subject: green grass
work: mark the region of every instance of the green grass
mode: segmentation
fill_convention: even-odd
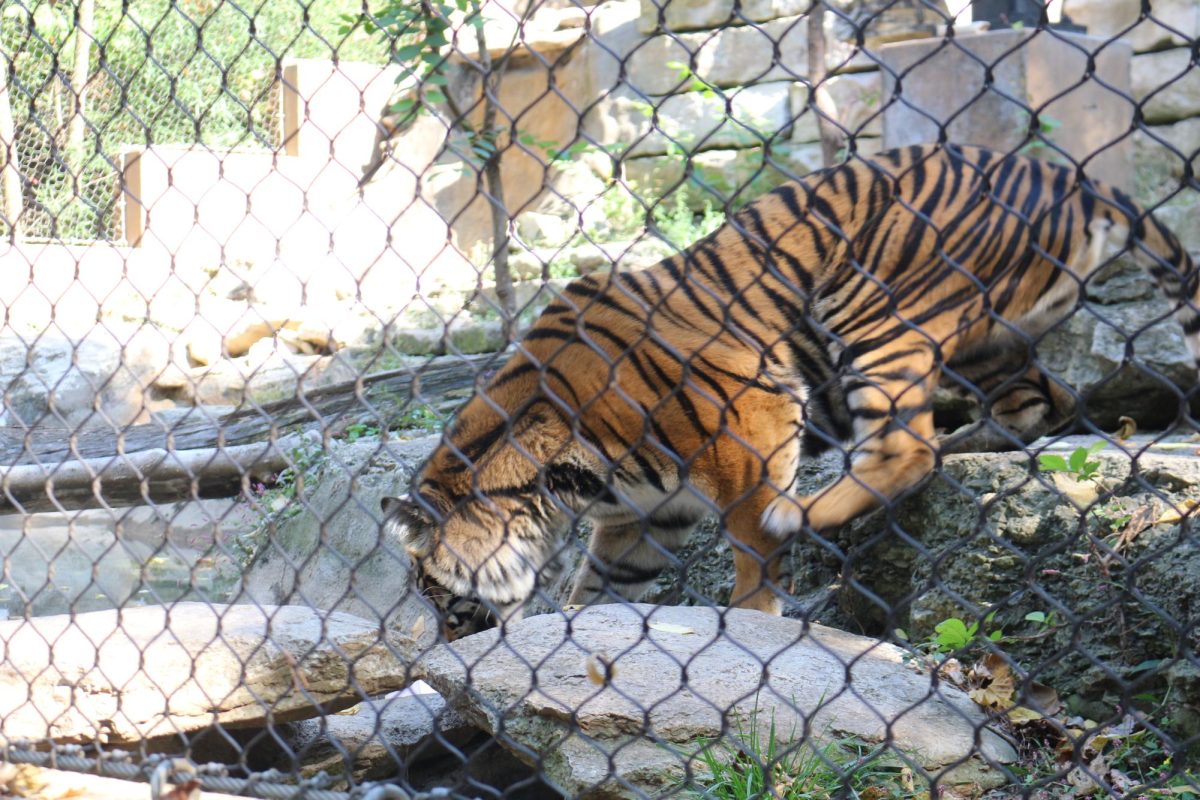
[[[835,798],[861,798],[875,800],[927,799],[929,795],[908,769],[894,766],[883,750],[853,738],[842,738],[826,743],[807,740],[788,743],[800,737],[790,736],[786,741],[779,736],[773,716],[764,733],[759,723],[757,706],[735,734],[700,743],[698,771],[705,774],[682,787],[684,797],[707,800],[755,800],[769,798],[781,800],[831,800]]]

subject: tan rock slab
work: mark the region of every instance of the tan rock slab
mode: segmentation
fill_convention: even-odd
[[[875,72],[834,76],[827,79],[821,85],[828,91],[836,130],[844,136],[867,137],[878,137],[882,135],[883,123],[883,109],[880,74]],[[819,121],[814,110],[808,108],[809,88],[801,83],[794,83],[791,92],[791,110],[795,119],[792,131],[792,140],[798,142],[820,142]]]
[[[992,766],[1017,758],[1010,744],[987,728],[983,714],[965,694],[903,664],[899,648],[838,630],[746,610],[613,603],[572,613],[537,616],[507,627],[502,639],[497,630],[469,637],[431,651],[418,663],[418,672],[468,718],[495,734],[501,744],[526,761],[536,757],[546,776],[569,793],[587,797],[630,797],[677,785],[687,765],[698,769],[698,754],[708,740],[755,723],[766,733],[772,723],[781,742],[799,741],[806,729],[825,740],[849,736],[904,752],[941,780],[995,786],[1004,780]],[[597,658],[611,663],[610,682],[598,686],[589,675]]]
[[[288,748],[301,757],[301,774],[306,778],[322,772],[332,775],[343,775],[350,784],[391,777],[414,765],[446,755],[453,748],[464,748],[480,731],[466,722],[427,684],[419,681],[411,687],[383,698],[368,700],[342,714],[292,723],[285,734]]]
[[[1132,94],[1142,106],[1145,121],[1152,124],[1168,123],[1200,115],[1200,71],[1191,65],[1189,48],[1182,48],[1135,56],[1132,62]]]
[[[1120,41],[1106,45],[1103,38],[1061,33],[1049,38],[1027,30],[1000,30],[954,38],[953,47],[938,38],[884,45],[877,52],[883,62],[884,148],[939,141],[939,130],[944,127],[951,142],[1011,151],[1024,148],[1028,154],[1054,159],[1061,158],[1059,150],[1078,162],[1087,161],[1087,175],[1128,190],[1133,182],[1129,132],[1134,110],[1130,99],[1130,46]],[[1032,109],[1038,110],[1040,122],[1051,127],[1041,132],[1055,147],[1027,141]],[[897,76],[901,76],[902,94],[896,97]]]
[[[713,86],[727,87],[790,79],[807,74],[806,17],[780,18],[760,25],[736,27],[694,33],[657,35],[639,43],[626,59],[628,85],[647,95],[665,95],[690,89],[695,77]],[[689,69],[685,72],[672,64],[680,64]]]
[[[638,30],[644,34],[650,34],[661,28],[676,32],[739,25],[751,22],[761,22],[804,13],[811,4],[808,0],[702,0],[641,0],[641,14],[638,20]]]
[[[1129,41],[1137,53],[1168,47],[1177,47],[1190,45],[1189,39],[1200,37],[1200,5],[1193,0],[1153,0],[1148,18],[1139,23],[1143,4],[1141,0],[1064,0],[1063,13],[1076,23],[1086,26],[1090,35],[1108,37],[1119,36]]]
[[[397,634],[383,634],[378,624],[339,612],[324,612],[297,606],[212,605],[201,603],[178,603],[172,606],[151,606],[0,622],[0,740],[133,743],[152,737],[197,730],[214,724],[242,727],[304,718],[353,704],[365,697],[399,689],[411,681],[402,660],[410,641]]]
[[[690,160],[691,172],[686,199],[689,206],[700,212],[706,205],[722,210],[727,202],[738,206],[792,179],[801,177],[824,167],[823,155],[820,144],[815,142],[802,143],[786,142],[771,146],[770,157],[764,161],[762,148],[704,151],[686,159],[681,156],[653,156],[624,160],[625,176],[640,195],[655,196],[673,191],[687,180],[685,168]],[[880,138],[860,138],[855,142],[859,156],[869,156],[879,153]]]
[[[768,139],[779,142],[787,135],[791,125],[789,106],[790,83],[780,82],[716,92],[688,92],[656,100],[653,104],[630,97],[616,97],[611,100],[610,111],[616,124],[615,132],[621,141],[630,144],[625,157],[755,146]]]

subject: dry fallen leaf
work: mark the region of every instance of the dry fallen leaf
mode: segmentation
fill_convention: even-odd
[[[1140,535],[1143,531],[1156,524],[1156,509],[1153,503],[1139,507],[1132,512],[1128,523],[1122,528],[1112,546],[1113,551],[1119,554]]]
[[[1014,679],[1010,668],[1003,658],[994,653],[990,653],[972,667],[969,677],[971,684],[975,686],[969,693],[970,698],[985,708],[1006,709],[1012,706],[1015,689]]]
[[[602,686],[609,684],[617,675],[616,665],[603,653],[590,653],[585,661],[585,669],[589,681],[595,685]]]
[[[1153,522],[1154,525],[1181,522],[1185,514],[1190,513],[1197,505],[1198,501],[1194,499],[1187,499],[1173,507],[1168,509]],[[1181,513],[1180,506],[1183,509]]]
[[[1007,719],[1012,723],[1016,725],[1023,725],[1043,719],[1044,715],[1032,709],[1022,706],[1015,706],[1007,710],[1006,715]]]
[[[1062,703],[1055,689],[1036,681],[1031,681],[1023,699],[1044,715],[1052,715],[1058,713],[1062,707]]]
[[[415,640],[420,640],[426,631],[426,624],[424,616],[418,616],[411,629],[411,637]]]
[[[956,687],[963,688],[967,686],[967,680],[962,668],[961,662],[955,658],[947,658],[938,668],[938,672],[941,678]]]
[[[693,628],[685,626],[668,623],[652,622],[647,626],[651,629],[662,632],[679,634],[684,635],[697,633]]]
[[[1137,424],[1135,420],[1127,416],[1120,416],[1118,420],[1119,427],[1113,435],[1115,439],[1122,440],[1132,437],[1137,431]]]

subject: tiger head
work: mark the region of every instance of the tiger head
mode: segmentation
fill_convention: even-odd
[[[480,408],[477,399],[468,403],[414,481],[413,490],[406,496],[382,499],[385,532],[400,541],[412,562],[418,589],[439,611],[448,640],[491,627],[502,621],[519,619],[523,606],[539,587],[555,577],[559,544],[575,499],[563,478],[593,471],[583,448],[573,441],[568,423],[544,404],[526,405],[508,421],[488,407]]]

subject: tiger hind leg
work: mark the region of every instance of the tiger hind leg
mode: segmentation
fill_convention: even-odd
[[[789,537],[806,527],[819,531],[839,526],[915,485],[933,470],[937,459],[931,397],[938,377],[933,340],[925,333],[915,332],[898,337],[885,349],[873,349],[853,361],[852,376],[843,382],[847,404],[853,421],[854,441],[849,452],[851,464],[849,471],[819,491],[803,497],[788,492],[772,499],[762,514],[762,529],[778,539]]]
[[[980,392],[984,397],[980,417],[938,437],[939,449],[943,455],[968,452],[990,452],[1016,449],[1046,435],[1058,432],[1071,423],[1076,411],[1076,397],[1059,382],[1028,361],[1029,347],[1024,343],[1013,342],[1012,346],[1000,349],[990,348],[973,353],[968,360],[957,360],[947,366],[946,373],[955,373],[955,378],[944,380],[942,384],[966,382],[974,390],[965,393],[975,400]]]

